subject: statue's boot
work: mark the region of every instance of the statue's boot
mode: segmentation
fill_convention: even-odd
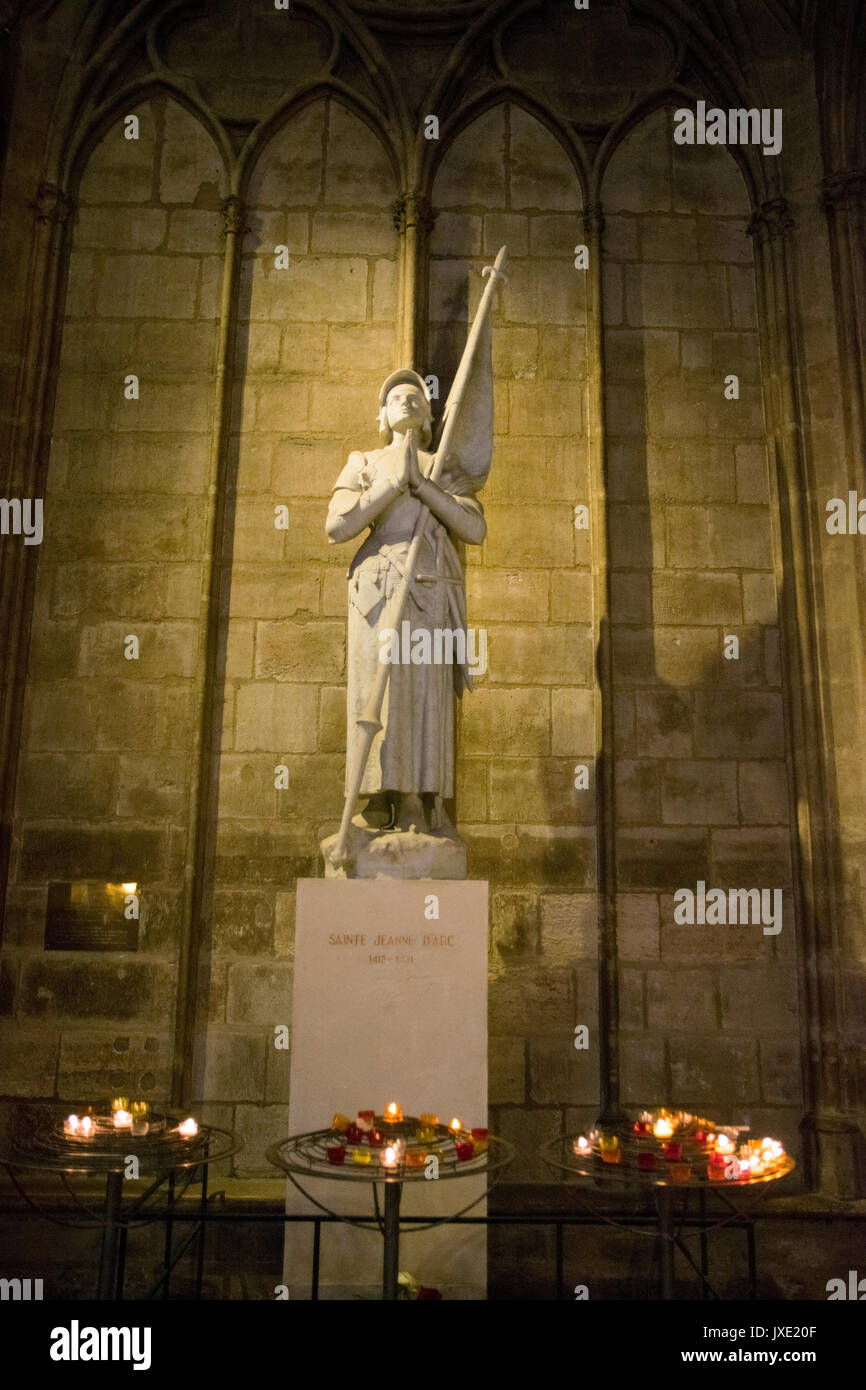
[[[352,818],[352,824],[360,829],[370,831],[379,831],[390,827],[392,820],[393,809],[390,795],[385,792],[371,794],[365,807]]]
[[[445,808],[443,798],[433,793],[427,800],[427,819],[430,830],[435,833],[447,835],[456,833],[455,827]]]
[[[412,830],[423,833],[426,829],[426,819],[422,801],[420,795],[409,793],[400,793],[395,828],[401,831],[408,831]]]

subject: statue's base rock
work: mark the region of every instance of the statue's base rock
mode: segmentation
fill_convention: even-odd
[[[352,878],[435,879],[464,880],[466,876],[466,847],[456,832],[436,834],[425,831],[375,831],[363,829],[353,824],[350,828],[346,861],[341,865],[335,863],[333,857],[339,837],[336,833],[319,842],[327,878]]]

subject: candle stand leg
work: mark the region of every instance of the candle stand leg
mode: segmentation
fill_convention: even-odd
[[[384,1243],[383,1266],[383,1301],[395,1301],[398,1297],[399,1236],[399,1218],[402,1184],[398,1182],[384,1182]]]
[[[661,1186],[656,1189],[656,1196],[659,1226],[660,1290],[661,1299],[666,1301],[673,1300],[674,1278],[674,1256],[673,1219],[670,1190],[665,1186]]]
[[[123,1172],[108,1173],[106,1184],[106,1191],[103,1218],[103,1228],[99,1267],[97,1296],[100,1301],[111,1301],[116,1295],[119,1222],[121,1211]]]
[[[201,1294],[203,1278],[205,1247],[206,1221],[202,1220],[199,1227],[196,1268],[195,1296],[197,1300],[201,1300]],[[208,1202],[208,1161],[202,1165],[201,1184],[200,1215],[204,1216],[207,1210]]]

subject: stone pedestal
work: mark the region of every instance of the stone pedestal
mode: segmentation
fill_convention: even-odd
[[[476,882],[327,879],[298,881],[292,1021],[290,1133],[326,1128],[335,1110],[354,1116],[359,1108],[374,1108],[378,1114],[394,1099],[407,1115],[434,1111],[444,1123],[457,1115],[466,1127],[487,1124],[487,883]],[[486,1298],[486,1229],[444,1226],[427,1232],[402,1235],[399,1265],[420,1284],[439,1288],[447,1298]],[[382,1241],[378,1233],[331,1225],[322,1228],[320,1298],[379,1297],[382,1272]],[[484,1179],[406,1182],[403,1189],[403,1213],[433,1218],[458,1212],[485,1189]],[[340,1214],[373,1215],[373,1185],[315,1179],[304,1183],[311,1196]],[[293,1297],[309,1297],[313,1228],[287,1226],[284,1279]],[[288,1184],[287,1210],[310,1211],[315,1209]],[[483,1201],[472,1212],[484,1214]]]
[[[339,834],[333,834],[322,841],[320,846],[326,878],[339,878],[444,879],[463,880],[466,876],[466,847],[456,832],[434,834],[412,829],[408,831],[374,832],[362,829],[352,824],[348,841],[348,857],[343,865],[335,866],[332,857],[339,840]]]

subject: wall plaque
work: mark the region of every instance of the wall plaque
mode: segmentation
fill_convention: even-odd
[[[74,883],[53,883],[49,885],[44,944],[45,950],[88,951],[138,951],[138,920],[137,885],[91,881]],[[129,903],[130,896],[136,896],[134,906]],[[128,917],[127,912],[133,910],[136,916]]]

